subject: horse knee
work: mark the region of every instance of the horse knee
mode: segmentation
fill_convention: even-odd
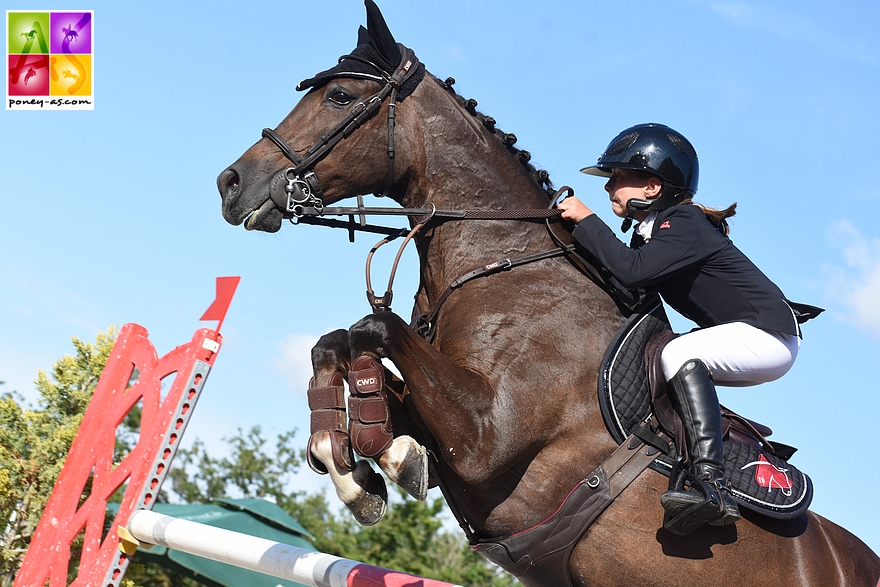
[[[345,369],[350,359],[351,354],[349,348],[349,332],[343,329],[339,329],[321,337],[311,351],[311,359],[313,367],[316,371],[321,369],[332,370],[339,368]]]
[[[399,316],[390,312],[378,312],[364,317],[349,329],[349,343],[353,357],[368,352],[383,358],[388,355],[386,346],[388,341],[392,340],[401,327],[408,328]]]

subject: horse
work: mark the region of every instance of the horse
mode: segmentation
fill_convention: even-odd
[[[64,34],[64,41],[74,40],[78,40],[78,32],[72,29],[72,25],[68,25],[67,27],[62,27],[62,31]]]
[[[339,389],[355,363],[388,361],[401,373],[396,392],[386,395],[395,442],[374,461],[395,481],[395,443],[404,438],[430,448],[433,482],[438,483],[474,543],[518,534],[551,518],[570,493],[618,447],[605,427],[594,387],[604,352],[625,318],[620,305],[564,255],[550,256],[506,270],[491,271],[450,290],[452,282],[497,260],[521,258],[571,243],[570,235],[557,224],[493,214],[502,211],[547,209],[556,196],[546,174],[535,169],[510,136],[453,90],[451,79],[443,81],[426,72],[413,88],[408,65],[418,64],[413,51],[397,44],[371,0],[367,0],[368,28],[362,28],[357,50],[334,68],[300,84],[309,90],[282,121],[217,177],[224,219],[232,225],[274,233],[291,214],[364,194],[382,193],[407,210],[420,210],[410,221],[421,274],[413,315],[433,314],[427,338],[383,304],[346,330],[337,330],[322,337],[312,351],[313,385]],[[873,587],[880,573],[880,558],[854,535],[811,511],[793,520],[774,520],[746,511],[736,526],[704,526],[682,537],[664,530],[660,498],[669,480],[650,469],[638,476],[578,539],[564,563],[567,581],[576,586],[680,585],[685,580],[720,586],[757,585]],[[321,431],[311,437],[308,458],[330,473],[338,494],[361,522],[372,523],[382,516],[384,486],[376,489],[371,468],[363,459],[348,467],[329,454],[329,433]],[[431,219],[429,211],[466,208],[487,212],[484,220]],[[527,574],[519,579],[528,586],[553,584]],[[377,66],[370,56],[378,54],[390,67]]]

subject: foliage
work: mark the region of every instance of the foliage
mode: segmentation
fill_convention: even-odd
[[[21,398],[13,392],[0,395],[0,585],[10,585],[12,574],[20,565],[30,538],[35,529],[79,426],[81,420],[114,343],[117,331],[112,328],[106,333],[99,333],[94,344],[72,338],[75,354],[65,356],[54,364],[50,376],[39,370],[35,383],[39,396],[37,409],[25,409],[20,404]]]

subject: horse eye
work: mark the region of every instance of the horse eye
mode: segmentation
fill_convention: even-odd
[[[330,100],[340,105],[347,105],[352,101],[352,97],[346,93],[338,90],[333,92],[330,96]]]

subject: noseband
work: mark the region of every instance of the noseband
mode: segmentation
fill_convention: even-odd
[[[398,44],[402,57],[400,63],[394,72],[390,74],[374,63],[354,55],[343,56],[338,60],[352,59],[366,64],[376,70],[385,81],[384,87],[367,100],[359,103],[338,123],[325,134],[301,157],[294,150],[278,133],[268,128],[263,129],[262,136],[273,142],[294,165],[283,172],[283,179],[287,182],[282,196],[273,189],[270,196],[285,218],[301,217],[306,208],[313,208],[320,212],[323,208],[322,191],[313,167],[334,148],[339,141],[348,136],[370,118],[377,113],[383,101],[390,95],[390,102],[388,106],[388,171],[385,189],[379,196],[387,196],[390,192],[394,177],[394,134],[397,94],[403,84],[417,71],[420,62],[413,51],[402,44]],[[362,206],[361,196],[357,196]]]

